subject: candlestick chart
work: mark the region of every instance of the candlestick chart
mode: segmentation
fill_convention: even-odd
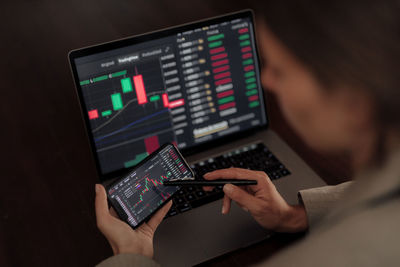
[[[147,160],[125,178],[110,189],[108,193],[111,197],[121,208],[128,217],[128,222],[135,226],[147,217],[175,193],[180,188],[177,186],[164,186],[163,182],[169,179],[174,178],[193,177],[188,167],[178,155],[178,153],[172,145],[168,145],[153,157]]]
[[[133,167],[165,142],[174,142],[175,138],[169,112],[170,104],[166,105],[163,100],[165,92],[160,63],[158,59],[149,60],[123,67],[125,69],[97,77],[89,78],[84,86],[84,96],[87,101],[88,116],[95,145],[104,173],[117,169]]]

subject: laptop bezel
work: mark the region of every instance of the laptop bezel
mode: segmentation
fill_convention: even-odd
[[[140,43],[159,38],[170,36],[178,33],[213,24],[217,24],[225,21],[229,21],[240,18],[250,18],[253,26],[255,46],[257,54],[255,58],[257,62],[257,71],[260,76],[260,64],[259,53],[256,36],[256,28],[254,16],[254,12],[250,9],[240,10],[240,11],[200,20],[188,23],[128,37],[70,51],[68,55],[69,62],[79,102],[79,106],[84,120],[84,126],[96,167],[97,174],[101,181],[105,181],[125,174],[130,171],[133,167],[120,169],[106,174],[102,173],[100,164],[95,145],[93,136],[90,130],[90,124],[83,96],[82,89],[80,85],[76,66],[75,59],[91,55]],[[265,112],[266,123],[251,128],[246,130],[228,135],[223,138],[219,138],[202,143],[188,148],[180,149],[183,156],[188,156],[208,150],[254,134],[262,130],[266,130],[269,125],[269,121],[264,92],[261,84],[261,102]]]

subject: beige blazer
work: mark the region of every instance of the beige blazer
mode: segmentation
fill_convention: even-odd
[[[303,190],[299,192],[300,199],[305,205],[310,226],[308,235],[300,241],[286,249],[264,262],[260,262],[257,266],[363,266],[400,266],[400,150],[391,155],[382,167],[371,167],[358,175],[354,182],[349,182],[335,186],[327,186],[319,188]],[[158,266],[156,262],[143,256],[130,254],[122,254],[110,258],[100,263],[98,267],[117,266]]]

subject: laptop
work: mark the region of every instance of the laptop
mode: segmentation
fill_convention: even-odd
[[[215,169],[238,167],[265,171],[288,203],[297,203],[297,192],[301,189],[325,185],[324,181],[311,170],[278,135],[268,128],[269,124],[263,91],[260,81],[260,70],[252,10],[238,12],[76,50],[69,52],[69,59],[85,124],[99,179],[105,184],[125,174],[134,166],[164,143],[173,142],[180,150],[198,176]],[[173,206],[154,236],[155,258],[162,266],[186,266],[195,265],[239,248],[245,247],[268,238],[272,233],[259,226],[249,214],[234,204],[229,215],[221,215],[223,193],[220,186],[210,192],[205,192],[199,187],[184,187],[173,199]]]

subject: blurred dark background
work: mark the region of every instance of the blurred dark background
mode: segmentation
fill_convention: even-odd
[[[96,227],[94,212],[94,184],[98,182],[85,133],[73,82],[66,56],[70,50],[77,48],[175,25],[250,7],[245,1],[196,0],[192,1],[108,0],[72,0],[66,1],[39,0],[35,1],[2,1],[0,11],[1,31],[0,51],[1,103],[0,107],[1,125],[1,153],[0,238],[0,266],[92,266],[111,255],[111,249]],[[304,158],[307,163],[331,185],[351,178],[351,170],[341,156],[321,155],[308,148],[291,129],[282,117],[273,96],[267,95],[272,127]],[[205,264],[211,266],[238,266],[261,259],[294,240],[297,236],[280,235],[254,246],[226,255]]]

